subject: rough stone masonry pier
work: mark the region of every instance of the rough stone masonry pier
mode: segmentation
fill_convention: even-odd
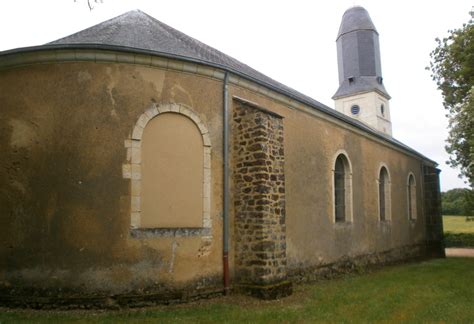
[[[236,104],[233,117],[234,149],[235,213],[235,271],[238,288],[265,299],[277,298],[291,294],[291,285],[287,280],[287,274],[285,208],[285,192],[283,132],[282,117],[246,103],[241,102]]]

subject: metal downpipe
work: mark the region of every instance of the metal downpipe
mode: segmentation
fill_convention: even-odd
[[[223,133],[223,165],[224,169],[223,184],[224,201],[223,212],[223,272],[224,290],[224,294],[228,296],[230,289],[229,264],[228,253],[229,255],[229,123],[228,90],[228,72],[225,72],[223,91]]]

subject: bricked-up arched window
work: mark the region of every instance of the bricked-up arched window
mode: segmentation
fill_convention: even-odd
[[[391,212],[391,206],[390,179],[388,171],[386,167],[382,166],[379,172],[378,184],[379,210],[379,217],[381,221],[390,220]]]
[[[417,211],[416,210],[416,184],[414,175],[411,172],[408,177],[407,186],[408,211],[408,215],[410,220],[415,220],[416,218]]]
[[[157,116],[150,120],[144,129],[142,140],[142,175],[141,224],[145,227],[202,227],[203,196],[203,158],[202,149],[203,145],[200,131],[194,122],[189,118],[180,114],[169,112]]]
[[[123,165],[123,177],[130,179],[131,207],[131,237],[168,236],[188,236],[199,235],[205,237],[211,237],[210,197],[211,191],[211,145],[209,131],[200,118],[193,110],[181,104],[172,103],[168,104],[153,105],[140,116],[131,134],[131,138],[124,142],[127,149],[127,163]]]
[[[333,173],[334,197],[334,218],[335,222],[350,222],[352,217],[352,175],[349,161],[344,154],[339,154],[336,159],[334,165]]]

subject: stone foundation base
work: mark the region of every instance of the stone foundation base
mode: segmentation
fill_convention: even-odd
[[[283,298],[288,296],[292,294],[292,283],[288,281],[284,281],[282,282],[273,284],[265,285],[240,285],[236,287],[236,291],[256,297],[262,299],[267,300],[271,300]]]
[[[382,266],[432,258],[445,258],[442,242],[432,242],[401,247],[386,251],[381,252],[342,258],[335,262],[313,266],[306,266],[302,264],[290,266],[288,270],[288,278],[293,282],[308,282],[339,277],[351,273],[361,273],[371,269],[383,267]]]
[[[0,307],[47,309],[114,309],[140,307],[183,303],[195,300],[215,297],[223,294],[222,279],[221,275],[207,276],[178,286],[166,286],[163,284],[151,285],[147,287],[139,288],[132,288],[127,291],[120,292],[84,290],[86,289],[78,287],[52,287],[26,286],[20,282],[16,282],[7,284],[0,284]]]
[[[133,294],[113,295],[109,296],[105,295],[84,295],[80,296],[66,295],[34,295],[26,296],[9,294],[1,291],[0,298],[0,307],[22,308],[45,309],[113,309],[143,307],[161,305],[178,304],[206,298],[213,298],[223,294],[223,289],[211,289],[193,294],[177,291],[173,291],[158,293],[141,294],[139,293]]]
[[[148,290],[132,291],[128,293],[114,295],[103,293],[94,294],[64,289],[50,289],[9,287],[0,287],[0,306],[13,307],[24,307],[40,309],[92,309],[96,308],[117,309],[124,307],[143,307],[161,304],[173,304],[192,301],[192,300],[215,297],[224,294],[221,284],[222,276],[217,276],[210,280],[211,284],[205,288],[199,288],[194,285],[183,286],[178,289],[168,288],[157,288]],[[343,258],[333,263],[314,266],[294,265],[290,266],[287,280],[271,284],[239,285],[233,285],[232,292],[242,293],[266,300],[278,299],[291,295],[292,291],[292,283],[301,282],[307,282],[338,277],[348,273],[360,273],[369,269],[378,268],[387,265],[444,256],[444,247],[442,241],[433,241],[428,243],[407,246],[382,252]]]

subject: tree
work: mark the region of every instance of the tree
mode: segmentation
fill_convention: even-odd
[[[442,39],[436,38],[437,46],[430,54],[431,59],[430,66],[426,69],[430,69],[432,78],[436,83],[443,96],[443,104],[448,113],[449,127],[446,149],[450,156],[448,164],[453,167],[459,167],[461,171],[460,177],[466,177],[472,189],[474,186],[474,73],[474,25],[472,20],[461,28],[448,31],[448,36]]]
[[[470,195],[471,190],[464,188],[456,188],[450,190],[446,192],[441,192],[442,206],[442,214],[445,215],[458,215],[456,216],[464,215],[468,216],[472,215],[469,209],[468,201],[467,200]]]

